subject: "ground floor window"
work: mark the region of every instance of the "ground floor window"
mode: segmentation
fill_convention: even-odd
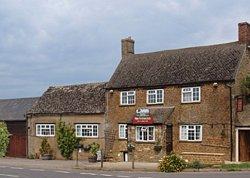
[[[94,137],[94,138],[98,137],[98,124],[77,124],[75,125],[76,135],[78,137]]]
[[[128,132],[127,131],[127,124],[119,124],[119,138],[122,139],[127,139]]]
[[[185,141],[201,141],[202,139],[202,126],[200,125],[181,125],[180,128],[180,140]]]
[[[55,136],[55,124],[36,124],[36,136]]]
[[[143,142],[151,141],[155,141],[155,127],[153,126],[136,126],[136,141],[145,141]]]

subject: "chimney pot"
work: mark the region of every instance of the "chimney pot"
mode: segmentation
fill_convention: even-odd
[[[245,44],[249,45],[250,43],[250,24],[246,22],[241,22],[243,23],[239,23],[238,26],[238,39],[239,43],[244,44]]]
[[[121,44],[122,58],[131,54],[134,54],[134,45],[135,41],[130,37],[126,38],[121,40]]]

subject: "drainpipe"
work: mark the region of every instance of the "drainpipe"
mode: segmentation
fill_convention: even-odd
[[[233,110],[232,105],[232,86],[228,84],[225,85],[229,88],[230,102],[230,161],[233,161],[233,132],[232,134],[233,128],[233,115],[232,108]]]

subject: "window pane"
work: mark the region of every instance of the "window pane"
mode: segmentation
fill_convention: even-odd
[[[193,88],[193,101],[199,101],[199,88]]]
[[[188,102],[192,101],[191,92],[186,92],[188,93],[183,93],[183,100],[184,102]]]

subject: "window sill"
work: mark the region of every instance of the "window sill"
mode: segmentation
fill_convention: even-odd
[[[202,102],[200,101],[197,101],[193,102],[181,102],[181,104],[200,104]]]
[[[164,105],[164,103],[147,103],[147,106],[156,105]]]
[[[118,138],[119,141],[127,141],[127,138]]]
[[[126,107],[135,106],[135,104],[125,104],[127,105],[123,104],[124,105],[121,104],[118,106],[122,107]]]
[[[155,144],[157,142],[155,141],[134,141],[138,144]]]
[[[201,143],[203,141],[201,140],[196,140],[198,141],[192,140],[179,140],[179,142],[184,143]]]

